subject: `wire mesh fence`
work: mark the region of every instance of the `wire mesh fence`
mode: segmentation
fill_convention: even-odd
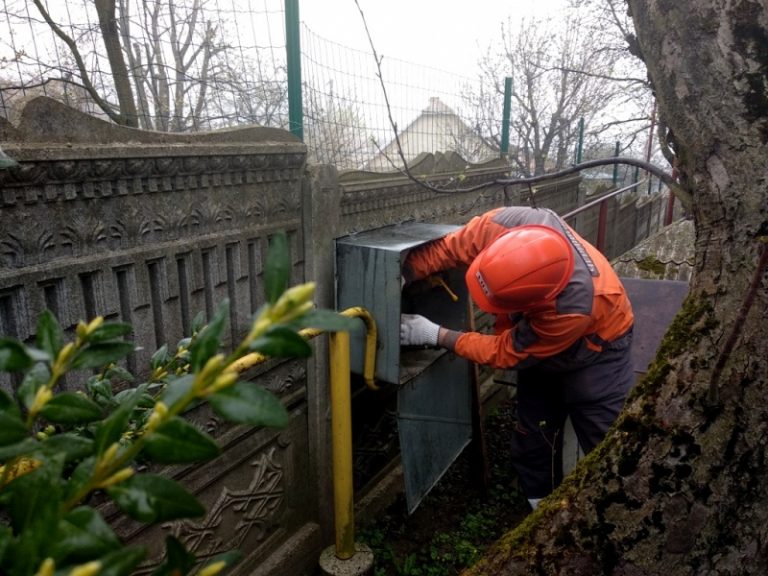
[[[99,116],[153,130],[170,131],[204,130],[248,123],[282,126],[286,124],[285,40],[281,2],[244,2],[240,0],[135,1],[117,0],[114,13],[107,13],[106,3],[89,0],[2,0],[0,19],[0,115],[14,121],[28,98],[42,94],[60,99],[75,108]],[[118,65],[116,56],[122,56],[123,65]]]
[[[0,118],[18,124],[25,102],[39,94],[56,98],[77,109],[114,122],[151,130],[185,132],[255,124],[286,129],[290,126],[285,0],[115,0],[0,0]],[[455,152],[471,163],[499,157],[499,140],[488,135],[488,117],[481,118],[478,102],[467,95],[486,94],[483,114],[490,113],[492,125],[501,125],[502,95],[497,86],[483,86],[481,80],[389,57],[377,58],[371,49],[354,49],[317,34],[305,23],[300,28],[303,135],[311,161],[336,165],[340,169],[392,170],[426,152]]]
[[[397,59],[376,57],[369,51],[354,50],[317,35],[304,25],[302,32],[302,65],[305,111],[305,127],[311,152],[315,160],[333,163],[345,168],[362,168],[372,170],[390,170],[401,163],[400,152],[408,162],[423,152],[456,151],[469,161],[475,162],[498,156],[498,152],[470,128],[465,111],[466,103],[462,95],[472,82],[471,78]],[[400,147],[395,141],[395,130],[396,126]]]
[[[248,124],[288,128],[285,14],[282,0],[247,1],[243,0],[117,1],[113,28],[93,0],[3,0],[0,15],[0,116],[16,123],[27,99],[44,94],[92,115],[146,129],[168,131],[206,130]],[[422,152],[456,150],[469,161],[479,161],[499,154],[472,130],[464,119],[461,93],[472,80],[451,73],[399,60],[383,58],[379,67],[371,51],[356,50],[315,34],[306,24],[301,26],[301,60],[305,141],[313,161],[336,164],[339,168],[391,169],[401,161],[392,124],[397,125],[402,153],[410,161]],[[121,52],[126,68],[122,77],[109,48],[111,42]],[[379,76],[386,85],[386,96]]]

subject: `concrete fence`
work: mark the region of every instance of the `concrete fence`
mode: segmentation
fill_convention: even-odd
[[[192,320],[200,311],[208,317],[223,298],[231,300],[229,341],[243,335],[254,311],[263,303],[261,275],[269,237],[277,231],[286,231],[290,240],[293,283],[316,280],[318,306],[334,307],[334,239],[347,234],[411,220],[458,224],[495,206],[534,203],[564,213],[584,202],[578,175],[532,189],[498,185],[475,192],[432,192],[397,173],[337,172],[332,166],[307,166],[305,146],[285,131],[257,127],[194,135],[153,134],[111,125],[42,98],[29,102],[18,125],[0,124],[0,147],[21,165],[0,175],[0,334],[32,341],[39,312],[50,308],[70,335],[78,320],[100,315],[130,323],[138,349],[127,361],[128,370],[146,374],[149,356],[165,342],[172,346],[189,333]],[[105,514],[127,540],[145,542],[152,550],[143,570],[146,574],[159,562],[164,535],[174,534],[199,556],[211,556],[238,547],[245,555],[235,574],[299,574],[311,572],[321,549],[333,541],[327,342],[323,336],[311,341],[316,353],[308,360],[269,361],[247,375],[280,397],[292,416],[286,430],[258,429],[225,424],[204,407],[192,410],[185,416],[217,438],[225,450],[219,458],[202,466],[173,466],[161,471],[180,480],[208,506],[206,518],[147,528],[134,523],[105,507]],[[383,482],[398,457],[397,434],[385,408],[391,399],[354,382],[356,492],[361,500]],[[663,200],[655,196],[639,201],[611,201],[608,218],[617,222],[608,238],[609,256],[627,249],[658,228]],[[460,175],[461,187],[507,177],[507,167],[500,161],[468,166],[456,155],[423,155],[410,169],[415,176],[445,186]],[[597,210],[580,215],[575,225],[588,239],[595,240]],[[4,374],[0,386],[9,391],[20,383]],[[75,389],[82,375],[72,375],[63,385]]]

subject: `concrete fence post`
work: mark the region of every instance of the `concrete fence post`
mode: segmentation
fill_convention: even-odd
[[[341,192],[335,167],[328,165],[309,166],[303,183],[302,214],[305,262],[305,280],[317,282],[315,302],[319,308],[333,309],[335,304],[334,283],[334,239],[342,235],[341,226]],[[323,543],[327,544],[333,540],[333,490],[332,486],[329,390],[329,350],[327,337],[313,339],[314,353],[308,362],[307,386],[308,424],[308,443],[311,469],[310,478],[315,479],[315,498]]]

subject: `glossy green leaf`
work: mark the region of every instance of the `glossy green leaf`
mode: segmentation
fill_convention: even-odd
[[[109,494],[123,511],[132,518],[141,522],[150,523],[157,523],[182,518],[201,517],[205,512],[205,508],[196,498],[177,483],[165,477],[151,474],[141,474],[132,477],[121,483],[107,490]]]
[[[87,341],[91,343],[108,341],[118,339],[124,336],[131,334],[133,329],[130,324],[118,322],[105,322],[88,335]]]
[[[0,371],[10,372],[23,371],[30,367],[33,361],[26,349],[21,343],[16,340],[7,338],[0,338]]]
[[[117,341],[92,342],[77,352],[72,362],[73,368],[85,369],[92,368],[99,368],[120,360],[135,350],[135,346],[132,342]]]
[[[208,359],[217,353],[221,345],[221,338],[227,321],[229,310],[229,303],[226,299],[219,306],[212,320],[201,330],[193,341],[190,347],[190,363],[192,372],[197,372],[204,366]]]
[[[3,576],[25,576],[36,574],[39,567],[44,558],[43,554],[46,544],[46,539],[41,537],[37,534],[31,533],[17,534],[7,542],[3,557],[2,564],[1,564]]]
[[[57,564],[85,562],[104,555],[122,546],[121,542],[112,529],[95,509],[87,506],[82,506],[72,510],[59,522],[53,546],[50,554]]]
[[[273,305],[287,288],[290,280],[290,254],[287,236],[283,231],[274,235],[270,238],[269,247],[263,273],[265,296],[267,302]]]
[[[36,394],[39,388],[50,381],[51,375],[50,369],[48,365],[44,363],[35,363],[26,372],[17,392],[19,398],[28,409],[33,405]]]
[[[128,401],[136,400],[137,404],[141,401],[142,397],[140,393],[136,399],[132,398],[136,393],[136,388],[129,388],[121,391],[115,394],[114,398],[116,402],[120,403]],[[148,385],[149,384],[145,384],[145,390]]]
[[[21,414],[15,402],[5,391],[0,390],[0,446],[9,446],[17,443],[29,437],[29,431],[25,425],[21,418]]]
[[[163,562],[155,569],[151,576],[183,576],[190,573],[196,564],[196,557],[185,549],[183,544],[179,540],[172,536],[167,536],[165,542],[166,551]]]
[[[69,462],[82,459],[93,453],[95,444],[93,440],[78,433],[70,432],[51,436],[42,443],[40,447],[44,452],[53,454],[60,453],[64,455],[66,462]]]
[[[64,392],[56,394],[41,410],[40,414],[50,422],[66,424],[80,424],[97,420],[102,417],[102,412],[100,406],[84,395],[71,392]]]
[[[271,328],[262,336],[254,340],[250,346],[250,350],[259,352],[267,356],[274,357],[281,357],[300,358],[309,357],[313,351],[307,341],[298,334],[295,330],[282,326],[276,326]]]
[[[216,412],[229,421],[257,426],[284,427],[288,422],[288,413],[277,397],[253,383],[241,381],[226,389],[209,396],[209,403]]]
[[[52,359],[50,354],[45,351],[32,346],[26,346],[26,352],[33,362],[39,362],[50,363]]]
[[[42,312],[38,318],[36,330],[36,343],[38,347],[48,353],[52,358],[56,357],[64,342],[64,336],[62,328],[52,312],[46,309]]]
[[[132,413],[135,407],[145,390],[146,386],[140,386],[132,391],[132,393],[123,399],[115,411],[102,421],[95,431],[96,453],[100,454],[113,443],[119,440],[127,426]]]
[[[20,413],[16,404],[11,396],[4,390],[0,389],[0,412],[10,412],[16,414]]]
[[[331,310],[323,309],[317,309],[309,312],[300,318],[297,322],[298,328],[312,328],[332,332],[354,331],[360,325],[361,321],[360,319],[345,317]]]
[[[202,330],[205,325],[205,316],[204,312],[200,311],[195,316],[192,321],[191,326],[191,330],[193,335],[198,333]]]
[[[145,557],[147,552],[146,547],[133,546],[119,549],[99,558],[103,568],[99,571],[98,576],[130,576]]]
[[[152,369],[156,369],[166,364],[170,360],[167,343],[162,345],[151,357],[150,361],[150,365]]]
[[[65,499],[72,497],[85,487],[92,477],[95,469],[96,459],[94,456],[89,456],[78,463],[70,475],[64,489]]]
[[[25,424],[22,420],[18,413],[10,410],[0,412],[0,446],[9,446],[20,442],[29,437],[30,433]]]
[[[108,380],[104,379],[99,375],[90,377],[86,383],[86,388],[91,397],[102,405],[110,406],[114,400],[112,383]]]
[[[12,530],[8,526],[0,524],[0,566],[6,566],[9,564],[6,560],[6,553],[13,539],[13,534]]]
[[[168,408],[172,408],[179,401],[187,395],[190,391],[194,382],[194,374],[186,374],[186,375],[173,379],[168,384],[161,399]]]
[[[32,538],[49,539],[51,527],[56,525],[62,497],[62,485],[61,476],[64,463],[64,455],[56,455],[44,460],[43,465],[28,473],[20,476],[3,488],[3,493],[9,496],[7,510],[15,533]]]
[[[30,437],[24,439],[15,443],[9,444],[5,446],[0,446],[0,462],[4,462],[19,455],[29,454],[38,449],[41,443],[37,440]]]
[[[140,408],[148,409],[153,408],[156,402],[155,397],[148,393],[144,393],[146,394],[142,394],[137,405]]]
[[[118,365],[112,365],[106,372],[105,376],[108,378],[117,378],[126,382],[131,383],[136,382],[136,377],[125,369]]]
[[[167,463],[181,463],[210,460],[218,455],[220,451],[218,446],[213,438],[182,418],[175,417],[156,429],[152,434],[147,437],[144,453],[156,462]]]

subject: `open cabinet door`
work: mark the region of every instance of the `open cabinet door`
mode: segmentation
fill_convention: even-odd
[[[336,303],[338,311],[358,305],[368,310],[376,322],[378,336],[375,377],[378,385],[388,384],[398,386],[396,419],[404,474],[406,499],[409,512],[413,512],[426,494],[430,491],[471,440],[472,434],[472,407],[470,363],[445,350],[400,347],[400,314],[405,313],[420,314],[441,325],[458,330],[466,329],[467,323],[468,296],[462,270],[440,272],[440,282],[421,281],[402,288],[402,264],[409,250],[455,230],[456,226],[410,222],[350,235],[336,240]],[[351,334],[351,370],[362,374],[364,332],[361,322],[361,331]]]

